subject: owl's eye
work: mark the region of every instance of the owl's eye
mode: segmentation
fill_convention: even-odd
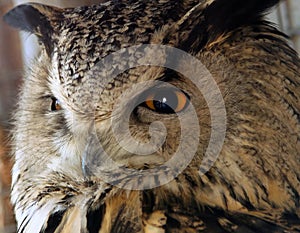
[[[152,110],[159,113],[168,114],[177,113],[182,111],[188,106],[189,102],[189,98],[187,94],[177,89],[166,88],[166,89],[155,89],[151,91],[147,94],[144,102],[143,105]]]
[[[62,109],[61,105],[60,104],[59,100],[55,99],[57,98],[52,98],[51,109],[51,111],[58,111]]]

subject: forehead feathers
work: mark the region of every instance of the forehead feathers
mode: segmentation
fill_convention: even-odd
[[[228,35],[237,28],[259,23],[262,19],[263,13],[279,1],[277,0],[249,0],[242,3],[238,0],[193,0],[167,1],[163,0],[143,1],[110,1],[103,4],[75,8],[63,9],[37,4],[20,5],[11,11],[5,16],[5,20],[13,26],[37,35],[50,57],[55,61],[56,68],[59,72],[59,81],[70,88],[83,82],[85,78],[91,77],[87,74],[99,60],[120,49],[139,44],[160,43],[173,46],[189,52],[200,52],[208,43],[212,43],[221,35]]]

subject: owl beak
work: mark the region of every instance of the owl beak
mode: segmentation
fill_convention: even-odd
[[[89,135],[83,154],[82,159],[82,168],[83,174],[85,178],[88,178],[92,176],[97,176],[97,175],[101,169],[105,169],[105,153],[100,143],[96,133],[93,130]]]
[[[161,168],[156,168],[147,170],[133,169],[128,168],[124,165],[120,163],[113,161],[109,155],[105,151],[102,147],[100,143],[96,133],[92,132],[89,136],[83,153],[82,160],[82,170],[84,177],[87,181],[92,180],[97,180],[104,183],[124,189],[131,190],[142,190],[160,186],[163,182],[167,183],[169,179],[172,180],[174,176],[172,172],[168,167],[164,166]],[[159,176],[162,176],[162,179],[158,179]]]

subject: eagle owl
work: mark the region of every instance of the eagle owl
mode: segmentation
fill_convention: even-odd
[[[97,5],[63,9],[35,3],[20,5],[6,14],[4,18],[10,25],[36,35],[40,41],[41,52],[33,62],[24,79],[15,116],[13,135],[14,159],[11,200],[14,205],[18,232],[81,232],[122,233],[143,232],[147,233],[206,232],[300,232],[300,69],[300,61],[295,51],[289,47],[286,36],[263,18],[266,12],[280,1],[276,0],[156,0],[150,1],[136,0],[120,1],[107,2]]]

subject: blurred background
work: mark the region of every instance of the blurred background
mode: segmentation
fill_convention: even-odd
[[[32,60],[36,56],[38,49],[35,37],[28,34],[21,33],[8,27],[2,20],[2,16],[10,9],[14,6],[29,1],[27,0],[0,0],[0,233],[11,233],[15,232],[15,222],[11,206],[9,201],[10,185],[11,158],[9,152],[8,138],[10,127],[10,117],[11,113],[14,108],[17,97],[18,90],[22,82],[22,76],[24,69]],[[291,37],[291,45],[300,53],[300,7],[299,0],[283,0],[280,5],[267,16],[270,20],[276,24],[278,28]],[[53,0],[49,1],[43,0],[30,0],[30,2],[38,2],[63,7],[72,7],[82,5],[92,5],[106,0]]]

